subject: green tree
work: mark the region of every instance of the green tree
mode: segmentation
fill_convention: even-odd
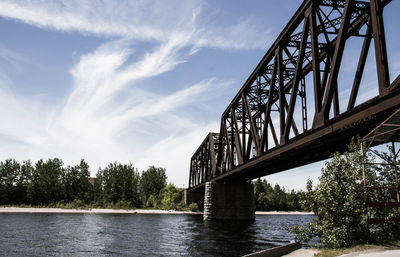
[[[312,211],[315,207],[314,199],[313,194],[314,193],[313,188],[313,181],[310,179],[308,179],[306,183],[306,191],[303,196],[301,200],[302,209],[306,210],[307,211]]]
[[[1,203],[4,204],[14,204],[20,201],[17,201],[15,197],[16,190],[15,186],[17,182],[19,176],[20,170],[20,164],[14,160],[12,159],[8,159],[4,162],[0,162],[0,179],[1,188],[0,186],[1,192],[0,191]]]
[[[139,183],[140,177],[138,172],[134,168],[132,164],[126,165],[115,163],[111,163],[104,169],[98,173],[98,180],[100,180],[104,203],[116,203],[119,201],[125,201],[130,202],[131,205],[136,207],[140,206],[139,187]],[[98,184],[95,187],[96,192],[98,189]]]
[[[274,190],[270,184],[265,180],[264,180],[260,183],[260,181],[256,182],[255,188],[257,188],[257,194],[255,194],[256,208],[261,211],[268,211],[277,210],[274,201]]]
[[[31,178],[33,170],[33,167],[30,161],[24,161],[20,167],[19,172],[19,173],[15,186],[15,194],[16,204],[24,204],[28,203],[28,193],[27,195],[29,185],[31,182]]]
[[[103,192],[103,173],[102,169],[99,169],[96,175],[96,177],[94,181],[93,192],[93,199],[95,203],[99,206],[103,206],[103,201],[104,197]]]
[[[287,210],[290,211],[299,211],[301,210],[300,197],[300,192],[297,192],[293,190],[291,190],[291,192],[286,196],[287,202]]]
[[[305,206],[313,211],[319,217],[305,227],[296,226],[289,229],[295,233],[298,240],[307,241],[313,237],[318,237],[325,246],[334,248],[343,247],[358,243],[366,242],[372,239],[377,239],[376,235],[387,234],[387,232],[382,232],[390,226],[393,231],[399,231],[399,227],[395,225],[387,225],[375,227],[371,234],[365,218],[366,210],[364,199],[364,193],[363,189],[360,144],[353,141],[349,146],[349,150],[342,155],[336,153],[332,156],[331,160],[326,163],[319,178],[320,182],[312,191],[312,182],[307,182],[307,188]],[[371,197],[372,202],[381,193],[376,185],[380,182],[379,172],[371,166],[367,166],[365,172],[367,179],[376,190]],[[366,162],[371,162],[372,156],[366,155]]]
[[[32,171],[31,182],[28,187],[28,197],[31,203],[35,205],[42,204],[47,204],[59,202],[65,198],[63,185],[62,181],[62,177],[64,173],[63,163],[61,159],[56,158],[52,159],[48,159],[45,163],[41,158],[35,165],[35,167]]]
[[[170,210],[171,209],[175,209],[175,210],[179,208],[181,203],[182,203],[184,189],[178,188],[176,188],[173,184],[169,184],[160,191],[161,204],[161,208],[164,209]]]
[[[146,205],[148,198],[152,195],[157,196],[163,188],[167,185],[166,180],[167,179],[166,172],[165,168],[150,166],[147,170],[142,172],[140,180],[140,186],[141,194],[143,205]]]
[[[286,211],[287,209],[287,203],[286,194],[283,188],[282,190],[281,188],[277,183],[274,187],[273,194],[273,205],[275,210],[282,211]]]
[[[75,200],[80,200],[89,203],[92,199],[92,186],[89,181],[90,175],[89,169],[89,165],[82,159],[80,162],[80,164],[72,167],[67,167],[64,174],[63,178],[65,191],[65,199],[62,199],[67,202],[71,202]]]
[[[256,210],[260,210],[260,206],[259,200],[260,194],[264,192],[265,191],[262,180],[259,177],[254,184],[254,194],[255,204]]]

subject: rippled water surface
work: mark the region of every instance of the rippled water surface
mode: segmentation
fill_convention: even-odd
[[[202,215],[144,215],[136,214],[132,215],[122,214],[0,214],[0,256],[239,256],[283,244],[287,243],[294,238],[290,233],[284,230],[284,226],[303,225],[314,217],[310,215],[279,215],[257,216],[256,221],[251,223],[235,222],[224,223],[218,222],[202,222]]]

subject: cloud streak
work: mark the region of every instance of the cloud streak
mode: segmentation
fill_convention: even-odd
[[[0,15],[7,18],[16,20],[39,27],[58,31],[77,32],[111,38],[126,38],[145,41],[167,42],[180,35],[191,35],[187,42],[196,47],[211,47],[231,50],[244,49],[264,48],[266,39],[270,38],[270,31],[261,28],[255,20],[250,17],[232,22],[229,26],[221,26],[210,20],[208,16],[202,12],[203,8],[203,1],[190,0],[186,1],[173,0],[168,2],[160,0],[140,1],[81,1],[77,0],[63,1],[38,1],[18,0],[8,1],[0,1]]]
[[[111,161],[132,162],[141,169],[154,164],[162,165],[168,169],[171,181],[182,182],[182,172],[187,170],[188,162],[176,162],[181,158],[186,160],[202,136],[213,127],[217,127],[215,121],[204,124],[188,119],[185,110],[186,106],[195,104],[197,99],[208,91],[211,85],[216,89],[226,87],[224,83],[220,84],[210,78],[191,85],[185,85],[176,91],[161,96],[137,86],[149,83],[154,76],[173,70],[177,65],[184,63],[190,52],[183,50],[185,37],[158,46],[145,54],[140,58],[132,58],[133,49],[129,48],[126,41],[109,41],[93,51],[82,56],[70,71],[73,81],[72,90],[60,105],[52,106],[38,99],[27,100],[15,95],[6,87],[0,88],[1,115],[9,122],[0,124],[0,133],[13,142],[0,149],[0,154],[3,158],[14,157],[21,160],[29,158],[35,160],[41,158],[62,157],[68,164],[77,163],[80,158],[84,158],[95,167],[107,165]],[[9,150],[14,148],[12,156],[8,156]],[[165,155],[161,154],[165,149]]]
[[[55,103],[33,97],[28,100],[9,91],[12,81],[0,75],[0,113],[8,122],[0,124],[0,142],[8,142],[0,148],[0,156],[4,158],[13,157],[19,160],[60,157],[68,164],[75,164],[83,157],[95,168],[107,165],[110,161],[131,162],[141,170],[152,164],[167,168],[169,178],[180,186],[187,182],[190,156],[207,133],[218,129],[218,117],[209,121],[191,117],[187,108],[198,108],[208,100],[217,98],[231,83],[219,83],[217,79],[207,77],[181,85],[175,91],[167,90],[162,94],[156,94],[147,88],[155,77],[170,72],[189,61],[191,56],[203,47],[231,50],[265,48],[264,40],[270,33],[262,29],[250,18],[234,21],[230,26],[221,26],[208,18],[204,12],[202,1],[164,1],[160,0],[142,1],[50,1],[6,0],[0,2],[0,16],[48,30],[82,34],[104,38],[106,42],[95,49],[80,56],[68,72],[72,78],[71,90],[62,101]],[[144,52],[135,48],[139,41],[151,44]],[[0,51],[0,55],[9,56],[8,52]],[[210,90],[214,92],[210,97]]]

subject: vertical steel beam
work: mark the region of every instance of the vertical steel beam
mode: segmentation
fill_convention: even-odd
[[[216,175],[216,161],[215,156],[216,158],[215,148],[214,133],[210,133],[208,138],[210,147],[211,163],[212,166],[211,171],[212,177],[215,177]]]
[[[339,99],[338,90],[339,92],[337,81],[336,79],[336,85],[333,87],[335,88],[333,100],[333,105],[334,117],[338,116],[340,114],[339,103]]]
[[[369,23],[368,25],[362,48],[354,80],[351,93],[348,104],[347,111],[351,110],[355,105],[356,99],[361,81],[365,65],[369,50],[370,46],[372,30],[371,32],[371,26]]]
[[[266,105],[265,116],[262,133],[261,142],[261,147],[260,152],[264,152],[264,148],[266,151],[268,148],[268,124],[270,123],[271,119],[270,115],[272,106],[272,103],[275,91],[275,86],[277,74],[278,66],[278,58],[277,53],[274,58],[274,61],[272,74],[270,82],[270,88],[268,94],[267,104]]]
[[[325,124],[329,117],[330,109],[332,105],[332,99],[334,95],[335,90],[337,90],[337,79],[340,68],[342,58],[346,40],[346,33],[348,30],[352,11],[352,7],[353,1],[349,0],[346,0],[342,16],[341,26],[340,27],[333,56],[332,65],[330,72],[326,91],[321,111],[317,116],[317,119],[315,125],[319,127]]]
[[[321,83],[321,95],[319,100],[321,103],[321,111],[317,113],[320,113],[322,110],[322,105],[323,97],[325,93],[327,85],[330,72],[331,68],[332,56],[332,54],[330,50],[328,50],[329,52],[327,53],[325,67],[324,66],[324,71]]]
[[[223,146],[224,141],[224,137],[223,122],[223,118],[221,119],[220,128],[220,132],[218,144],[218,148],[216,164],[216,168],[217,168],[216,172],[222,173],[223,162],[224,156],[224,144]]]
[[[285,104],[284,106],[286,99],[283,98],[285,98],[284,85],[283,70],[284,66],[282,61],[282,49],[280,46],[277,48],[277,52],[278,72],[278,87],[279,103],[280,133],[280,143],[281,145],[285,144],[286,141],[284,136],[285,124]]]
[[[231,142],[231,140],[229,137],[228,131],[226,125],[226,118],[224,118],[223,121],[223,127],[226,140],[226,147],[227,145],[226,152],[228,164],[228,170],[232,168],[234,166],[233,159],[233,150]]]
[[[320,68],[319,53],[318,40],[318,29],[316,19],[317,5],[317,1],[312,2],[311,13],[309,14],[310,32],[311,41],[312,61],[313,78],[314,88],[314,95],[315,109],[318,114],[321,111],[322,103],[322,94],[321,87]]]
[[[298,93],[298,89],[302,74],[303,63],[304,59],[305,49],[307,43],[309,28],[309,19],[307,15],[304,19],[302,34],[302,38],[300,42],[299,51],[295,72],[290,100],[285,125],[284,132],[283,136],[284,138],[283,142],[286,142],[289,138],[290,128],[292,124],[293,120],[293,115],[297,97]],[[310,11],[308,9],[308,16]]]
[[[238,160],[238,164],[242,164],[243,163],[243,159],[242,148],[240,139],[239,134],[239,129],[236,114],[234,109],[232,107],[231,109],[231,115],[232,119],[231,120],[232,124],[231,125],[232,133],[234,133],[234,147],[235,147]]]
[[[384,28],[384,24],[382,14],[383,16],[383,8],[381,0],[371,0],[370,2],[372,29],[374,39],[375,53],[377,69],[379,88],[379,94],[382,95],[387,93],[390,82],[388,65],[386,44]]]
[[[196,159],[196,167],[197,165],[196,172],[197,170],[196,175],[196,183],[197,185],[201,183],[201,160],[199,160],[199,156],[197,156]]]
[[[303,78],[301,81],[301,98],[302,114],[302,118],[303,132],[307,131],[308,129],[308,123],[307,108],[306,91],[305,79]]]
[[[254,142],[257,154],[257,157],[260,153],[260,143],[259,134],[256,127],[254,120],[251,114],[251,111],[249,105],[248,100],[244,94],[242,94],[242,98],[243,106],[246,111],[248,115],[249,122],[251,135],[252,135],[253,141]],[[250,142],[250,137],[249,140]]]
[[[190,161],[190,166],[189,177],[188,188],[189,188],[193,187],[192,180],[192,176],[193,168],[192,170],[193,164],[193,156]]]
[[[268,120],[270,127],[271,131],[274,141],[275,145],[278,146],[279,144],[277,136],[275,130],[274,126],[271,119]]]
[[[286,126],[289,126],[289,131],[290,129],[290,125],[292,128],[295,136],[299,135],[298,129],[296,123],[294,119],[292,119],[292,122],[290,124],[286,123]],[[289,108],[289,106],[285,98],[285,109],[288,114]]]
[[[250,159],[250,156],[252,148],[252,144],[253,140],[252,138],[252,134],[250,132],[249,137],[249,138],[247,142],[247,148],[246,148],[247,150],[245,154],[246,158],[245,156],[246,160],[248,160]],[[259,155],[256,152],[257,156]]]
[[[242,122],[241,120],[242,126],[242,150],[241,148],[242,153],[242,157],[244,162],[247,161],[245,153],[246,153],[246,137],[247,131],[246,133],[247,128],[246,121],[246,113],[243,101],[243,98],[242,100]]]

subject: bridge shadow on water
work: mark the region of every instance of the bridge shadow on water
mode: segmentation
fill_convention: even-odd
[[[295,237],[283,228],[287,226],[303,225],[314,217],[310,215],[269,215],[267,216],[257,216],[255,221],[251,222],[245,221],[203,221],[201,217],[190,217],[197,225],[190,238],[188,253],[191,256],[239,256],[263,250],[288,243]],[[303,246],[308,247],[308,245]]]

